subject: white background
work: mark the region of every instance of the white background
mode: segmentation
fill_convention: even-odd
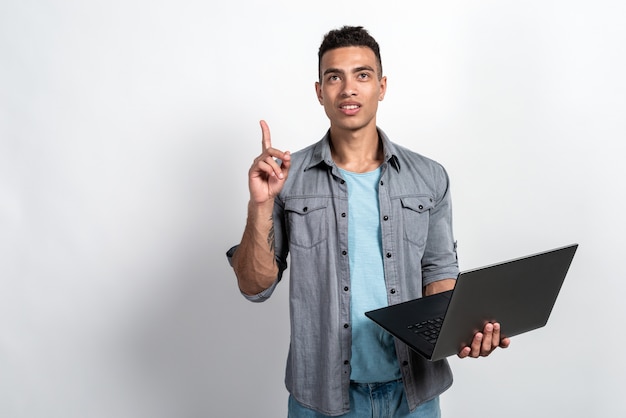
[[[451,174],[455,230],[462,270],[574,242],[581,245],[546,328],[515,338],[510,349],[481,360],[452,360],[456,384],[441,398],[445,417],[625,417],[624,389],[626,358],[624,283],[626,91],[626,5],[620,1],[321,1],[305,3],[283,1],[53,0],[0,1],[0,416],[8,418],[110,418],[285,417],[287,395],[282,382],[288,342],[287,285],[283,283],[269,302],[253,305],[241,297],[223,253],[240,239],[246,214],[248,166],[260,150],[259,118],[268,120],[276,147],[294,151],[321,138],[329,124],[314,95],[318,46],[324,33],[343,24],[364,25],[379,41],[389,88],[377,121],[393,140],[441,162]]]

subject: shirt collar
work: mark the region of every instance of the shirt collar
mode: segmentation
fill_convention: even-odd
[[[332,167],[335,165],[332,159],[330,144],[330,130],[328,130],[324,137],[315,145],[308,164],[305,168],[305,171],[324,163],[327,167]],[[384,160],[399,172],[400,170],[400,163],[397,154],[395,145],[391,142],[385,133],[381,129],[377,127],[378,134],[383,144]]]

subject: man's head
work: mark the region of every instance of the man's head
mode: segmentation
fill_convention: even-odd
[[[377,75],[378,79],[382,79],[382,64],[379,46],[376,40],[361,26],[344,26],[339,29],[332,30],[325,35],[318,52],[318,70],[320,82],[322,77],[321,70],[321,66],[322,58],[326,52],[337,48],[354,46],[359,47],[366,47],[372,50],[377,60]]]
[[[325,37],[320,47],[319,54],[319,81],[315,83],[317,98],[324,109],[331,123],[331,130],[336,134],[339,130],[353,132],[371,129],[376,130],[376,115],[378,107],[378,102],[383,100],[386,90],[386,77],[382,75],[382,69],[378,44],[362,27],[345,27],[329,32]]]

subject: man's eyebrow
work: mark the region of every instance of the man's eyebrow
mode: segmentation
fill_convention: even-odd
[[[323,73],[323,75],[325,75],[333,73],[344,74],[344,71],[337,68],[327,68]]]
[[[372,67],[368,66],[360,66],[362,67],[358,67],[353,70],[354,73],[365,71],[368,71],[375,72],[375,71]]]

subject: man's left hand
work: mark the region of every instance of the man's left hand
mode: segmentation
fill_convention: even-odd
[[[471,358],[485,357],[491,354],[497,347],[506,348],[510,345],[510,338],[501,338],[500,333],[500,323],[486,323],[482,332],[477,332],[474,336],[473,340],[470,346],[466,346],[458,353],[458,357],[460,358],[473,357]]]

